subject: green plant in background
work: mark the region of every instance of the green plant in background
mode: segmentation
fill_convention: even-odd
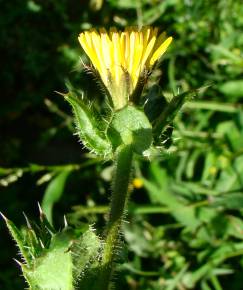
[[[167,38],[165,33],[158,35],[158,28],[145,27],[141,29],[135,28],[127,28],[124,32],[118,31],[113,27],[109,32],[102,28],[99,33],[95,30],[87,31],[80,34],[79,41],[94,65],[93,73],[98,74],[110,100],[109,106],[105,117],[94,111],[86,104],[84,98],[77,97],[73,90],[63,96],[72,106],[80,139],[89,150],[100,156],[105,160],[111,159],[114,163],[114,168],[109,218],[106,226],[103,244],[91,229],[82,233],[74,231],[67,226],[59,233],[55,232],[41,211],[41,224],[32,226],[27,218],[28,229],[23,235],[10,220],[5,218],[8,227],[19,248],[25,263],[21,264],[22,270],[30,289],[79,289],[83,288],[105,290],[110,289],[111,282],[114,271],[114,264],[119,247],[121,226],[127,203],[131,170],[134,154],[149,158],[156,150],[156,144],[160,143],[165,130],[170,125],[178,110],[185,101],[187,94],[176,96],[168,103],[159,94],[156,102],[148,97],[145,102],[140,97],[149,73],[171,43],[172,37]],[[62,189],[69,172],[64,172],[56,177],[59,188],[49,189],[58,193],[51,197],[57,199]],[[42,204],[50,204],[48,190]],[[51,208],[45,207],[47,215],[51,219]],[[93,277],[97,277],[97,283],[92,282]]]

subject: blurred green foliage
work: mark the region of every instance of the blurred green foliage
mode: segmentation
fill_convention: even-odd
[[[37,218],[37,201],[41,201],[56,225],[60,226],[66,213],[69,223],[81,225],[94,222],[97,228],[102,229],[109,199],[109,183],[112,169],[109,164],[102,164],[84,151],[72,134],[74,130],[69,106],[54,91],[66,92],[65,80],[84,92],[94,105],[103,106],[103,97],[92,78],[83,72],[80,59],[87,60],[78,44],[77,37],[80,31],[91,27],[110,26],[124,27],[128,25],[157,25],[174,37],[173,44],[160,65],[150,78],[147,91],[159,78],[165,96],[169,99],[177,92],[200,88],[198,97],[187,103],[173,124],[172,145],[152,162],[136,160],[134,175],[143,182],[143,187],[132,191],[125,230],[126,249],[121,258],[123,263],[117,276],[121,288],[151,290],[160,289],[241,290],[243,265],[243,125],[242,105],[243,95],[243,33],[243,6],[241,0],[220,0],[216,1],[194,0],[106,0],[79,1],[73,0],[27,0],[1,1],[0,33],[1,67],[0,146],[1,150],[0,161],[1,210],[20,225],[24,225],[23,210],[32,218]],[[15,254],[15,249],[2,222],[1,225],[0,253],[1,257],[0,289],[24,289],[20,274],[11,259]]]

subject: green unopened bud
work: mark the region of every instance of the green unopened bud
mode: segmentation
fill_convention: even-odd
[[[152,128],[150,123],[144,112],[132,106],[127,106],[122,109],[115,112],[112,120],[108,130],[108,136],[110,139],[114,149],[123,144],[127,145],[131,145],[134,152],[141,154],[151,146],[152,142]]]
[[[64,290],[87,289],[86,281],[88,281],[89,272],[86,270],[93,267],[99,259],[101,248],[101,242],[94,232],[91,228],[86,231],[82,234],[70,228],[66,225],[62,231],[58,232],[51,232],[51,235],[46,235],[46,231],[49,231],[49,226],[46,226],[46,220],[43,213],[41,215],[41,222],[37,226],[34,222],[32,228],[32,223],[26,218],[27,222],[27,227],[24,231],[20,231],[12,222],[2,215],[13,238],[16,242],[24,261],[23,263],[16,261],[21,268],[26,281],[31,289],[36,290]],[[94,270],[93,275],[99,270]]]

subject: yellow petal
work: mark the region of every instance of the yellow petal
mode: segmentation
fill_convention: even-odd
[[[126,67],[125,52],[125,48],[126,44],[125,43],[126,39],[125,34],[123,31],[120,35],[120,40],[119,38],[120,43],[121,53],[121,62],[122,68],[125,68]]]
[[[118,85],[119,81],[120,77],[121,79],[121,54],[120,49],[119,34],[116,32],[112,34],[112,42],[114,46],[114,52],[113,50],[114,58],[114,74],[115,80]]]
[[[156,41],[156,37],[154,35],[151,40],[149,42],[144,52],[141,63],[141,67],[143,67],[146,63],[149,57],[150,56],[153,49],[154,45]]]
[[[159,47],[153,54],[150,60],[150,66],[154,66],[153,65],[164,53],[165,52],[172,41],[173,38],[172,37],[168,37]]]
[[[141,60],[143,52],[143,40],[140,36],[139,34],[137,35],[135,51],[133,62],[133,65],[131,73],[133,81],[133,86],[135,87],[137,83],[138,79],[140,75],[141,69]]]
[[[135,51],[136,39],[136,35],[134,31],[133,30],[130,34],[130,42],[129,53],[128,57],[129,61],[128,66],[128,72],[131,73],[133,64],[134,53]]]
[[[89,37],[87,38],[85,34],[83,33],[81,33],[79,37],[79,41],[82,47],[87,55],[90,59],[96,69],[98,69],[99,65],[98,60],[97,62],[97,58],[91,46],[90,45],[91,43]]]
[[[158,38],[157,36],[156,42],[154,47],[154,51],[156,51],[159,47],[166,39],[166,32],[162,32],[159,36]]]
[[[111,56],[110,58],[111,50],[111,42],[107,34],[101,34],[101,49],[102,57],[104,61],[106,68],[106,69],[110,68],[111,64]]]
[[[130,50],[130,36],[128,32],[126,32],[125,35],[125,60],[126,64],[125,68],[127,71],[129,62]]]
[[[126,104],[129,97],[133,92],[137,84],[139,78],[144,69],[150,69],[166,50],[172,41],[171,37],[167,38],[165,33],[158,35],[158,28],[149,27],[149,26],[141,28],[129,26],[123,31],[118,31],[114,26],[108,31],[103,28],[98,30],[94,29],[81,33],[78,38],[81,45],[88,57],[89,57],[95,68],[99,73],[101,78],[111,95],[115,108],[120,108]]]

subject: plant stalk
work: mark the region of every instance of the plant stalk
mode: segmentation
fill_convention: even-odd
[[[114,259],[118,249],[120,230],[124,213],[125,213],[127,203],[128,195],[128,189],[129,183],[132,164],[133,151],[130,145],[128,145],[119,147],[116,154],[115,167],[112,188],[112,195],[110,207],[109,219],[107,224],[106,233],[106,238],[103,252],[102,261],[102,268],[100,277],[99,290],[108,290],[110,281],[112,276]]]

